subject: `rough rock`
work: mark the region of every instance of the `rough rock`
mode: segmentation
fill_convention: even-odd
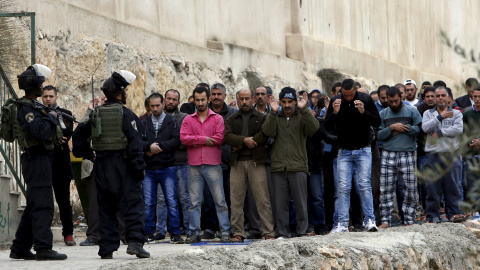
[[[342,233],[323,236],[296,238],[286,240],[264,241],[252,244],[243,250],[232,250],[227,247],[166,256],[158,254],[152,254],[153,258],[146,260],[135,260],[124,263],[104,266],[100,269],[248,269],[383,269],[478,269],[478,246],[480,241],[461,224],[426,224],[404,227],[392,228],[375,233]]]

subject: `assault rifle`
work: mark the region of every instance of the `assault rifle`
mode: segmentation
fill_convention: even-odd
[[[44,112],[55,112],[57,115],[57,119],[59,123],[62,130],[66,130],[66,127],[63,120],[64,118],[68,120],[69,121],[79,123],[74,116],[68,114],[63,112],[58,109],[55,109],[51,107],[47,106],[36,100],[34,100],[34,104],[23,102],[18,101],[14,101],[14,102],[24,106],[28,106],[37,109],[41,110],[42,109],[46,111]]]

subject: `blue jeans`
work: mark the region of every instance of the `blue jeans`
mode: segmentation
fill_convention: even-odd
[[[177,188],[177,195],[179,199],[181,206],[183,217],[183,221],[184,227],[187,232],[187,235],[189,235],[189,215],[188,211],[191,205],[189,192],[188,188],[189,166],[186,164],[180,165],[173,167],[175,168]],[[156,226],[157,232],[166,235],[167,231],[167,209],[164,196],[160,185],[159,183],[157,194],[157,224]]]
[[[314,225],[316,230],[322,231],[326,231],[325,216],[325,210],[323,196],[323,186],[324,182],[323,175],[323,170],[319,170],[314,172],[311,172],[307,182],[308,186],[309,216],[310,223]]]
[[[372,191],[370,180],[372,159],[371,149],[369,146],[358,150],[353,150],[339,149],[337,161],[338,185],[336,191],[337,197],[335,205],[338,216],[338,222],[343,226],[348,227],[350,202],[350,196],[352,185],[353,170],[355,169],[355,183],[356,189],[360,197],[364,216],[364,224],[369,220],[375,221]]]
[[[189,189],[191,200],[191,206],[189,210],[190,220],[190,233],[200,235],[201,206],[203,198],[204,183],[206,183],[213,197],[214,202],[215,202],[217,217],[219,221],[220,230],[222,235],[229,235],[230,231],[230,223],[228,214],[228,210],[223,187],[223,177],[222,170],[220,165],[205,165],[193,166],[189,165]]]
[[[171,234],[176,235],[180,235],[181,232],[180,227],[180,220],[177,201],[176,179],[174,166],[160,170],[145,170],[145,178],[143,182],[143,188],[146,218],[145,221],[145,234],[154,234],[155,223],[154,216],[156,208],[158,186],[160,186],[165,198],[165,203],[167,208],[169,222],[168,229]]]

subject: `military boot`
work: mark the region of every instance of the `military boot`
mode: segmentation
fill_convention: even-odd
[[[127,254],[134,255],[135,255],[139,258],[148,258],[150,257],[150,253],[146,251],[143,247],[143,244],[141,243],[132,242],[131,244],[129,241],[127,249]]]

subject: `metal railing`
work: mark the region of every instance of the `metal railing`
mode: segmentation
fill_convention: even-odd
[[[16,181],[16,185],[11,186],[11,190],[16,191],[21,191],[26,197],[25,183],[21,176],[20,154],[21,151],[17,141],[11,142],[7,142],[1,138],[0,143],[0,151],[4,159],[5,163],[4,168],[1,169],[4,174],[10,174]],[[0,63],[0,104],[4,104],[8,98],[18,98],[3,68]]]

